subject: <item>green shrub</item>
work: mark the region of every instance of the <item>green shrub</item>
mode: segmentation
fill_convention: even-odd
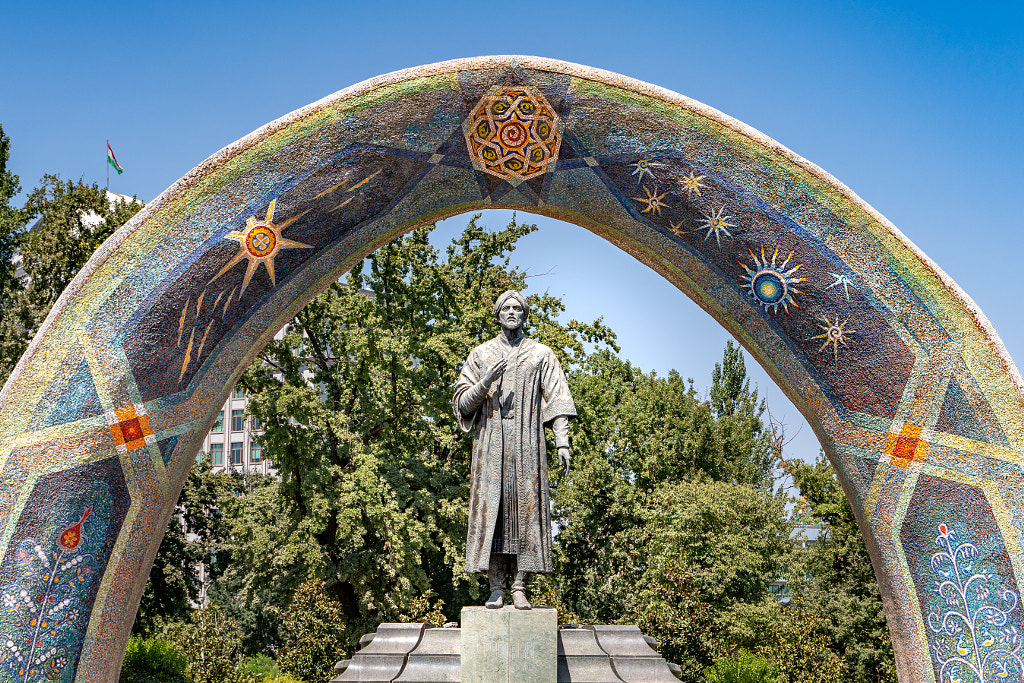
[[[721,657],[715,660],[714,665],[705,669],[704,674],[707,683],[779,683],[778,672],[772,663],[747,651],[741,651],[734,657]]]
[[[277,663],[273,658],[266,654],[259,654],[245,660],[242,665],[242,669],[253,676],[260,683],[270,683],[276,681],[282,677],[282,673]]]
[[[306,683],[299,679],[287,674],[283,674],[275,678],[269,680],[265,683]]]
[[[186,660],[182,653],[171,643],[157,639],[145,639],[133,636],[129,639],[119,679],[119,683],[192,683],[185,674]]]
[[[335,663],[347,655],[346,648],[344,615],[340,604],[332,598],[323,581],[316,579],[308,579],[296,589],[292,602],[284,616],[284,623],[287,639],[278,662],[283,671],[312,683],[325,683],[333,677]]]
[[[178,647],[186,656],[186,672],[194,683],[255,683],[256,677],[244,668],[240,652],[241,642],[236,623],[227,617],[220,608],[213,604],[206,608],[193,610],[188,624],[180,624],[172,631],[170,636]]]

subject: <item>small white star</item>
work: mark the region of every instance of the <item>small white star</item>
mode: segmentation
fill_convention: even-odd
[[[653,181],[654,177],[653,172],[651,169],[664,167],[664,163],[652,162],[647,159],[641,159],[634,164],[634,169],[631,175],[638,175],[638,184],[642,183],[644,176],[649,175]]]
[[[849,293],[849,287],[853,286],[856,290],[856,286],[846,275],[834,273],[829,273],[836,280],[825,288],[830,289],[837,286],[842,286],[846,297],[849,301],[850,296]]]
[[[723,235],[730,238],[733,236],[730,229],[738,227],[730,222],[728,222],[734,218],[729,215],[724,215],[725,206],[724,205],[716,211],[712,210],[710,214],[701,213],[704,217],[702,224],[698,229],[706,229],[705,242],[710,236],[714,235],[719,246],[721,246],[721,238]]]
[[[695,175],[693,171],[691,171],[688,177],[682,179],[681,183],[689,198],[691,198],[694,193],[698,196],[701,196],[700,189],[708,187],[701,182],[705,177],[704,175]]]

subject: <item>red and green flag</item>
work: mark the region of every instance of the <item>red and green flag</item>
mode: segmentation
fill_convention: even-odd
[[[116,170],[119,175],[123,172],[123,169],[118,162],[110,145],[108,140],[107,142],[107,159],[109,164]]]

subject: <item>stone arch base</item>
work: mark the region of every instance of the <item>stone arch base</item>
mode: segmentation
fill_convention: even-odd
[[[751,352],[805,414],[839,472],[872,554],[904,682],[970,678],[969,671],[1022,677],[1020,583],[1024,578],[1021,379],[989,323],[962,291],[888,222],[825,172],[734,119],[676,93],[588,67],[529,57],[485,57],[431,65],[378,77],[289,114],[215,154],[169,189],[105,243],[63,295],[0,396],[0,572],[3,589],[1,680],[114,681],[146,575],[187,470],[229,387],[275,331],[315,295],[373,249],[421,224],[466,211],[498,206],[545,214],[592,230],[649,265],[702,306]]]

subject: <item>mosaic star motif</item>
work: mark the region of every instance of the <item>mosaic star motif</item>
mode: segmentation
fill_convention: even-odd
[[[696,175],[692,170],[688,176],[684,178],[680,181],[683,188],[686,192],[688,198],[692,198],[693,195],[701,196],[701,189],[706,189],[707,186],[700,182],[706,177],[703,175]]]
[[[640,202],[646,206],[640,212],[645,213],[651,212],[660,215],[662,208],[666,208],[668,205],[662,201],[667,193],[662,193],[658,194],[657,189],[652,190],[645,186],[643,188],[647,196],[645,197],[634,197],[633,199]]]
[[[844,320],[841,323],[837,315],[833,322],[827,316],[823,316],[822,322],[818,324],[819,329],[823,330],[823,334],[812,336],[811,339],[824,339],[822,345],[818,350],[819,352],[825,350],[830,344],[833,348],[834,359],[838,362],[838,345],[841,344],[845,347],[847,346],[851,335],[857,331],[844,328],[848,321]]]
[[[150,417],[146,414],[144,406],[140,405],[129,405],[118,409],[106,415],[108,426],[116,448],[119,452],[124,453],[144,447],[148,443],[155,443],[154,433],[150,424]]]
[[[928,449],[928,441],[922,438],[924,431],[921,426],[909,424],[896,424],[887,436],[882,452],[888,456],[889,464],[905,469],[923,461]]]
[[[549,103],[537,89],[525,86],[505,87],[495,86],[483,97],[463,124],[463,131],[474,167],[478,170],[517,183],[542,174],[557,160],[561,141],[559,118]]]
[[[654,179],[653,168],[661,168],[665,166],[665,164],[657,162],[652,162],[647,159],[640,159],[634,165],[634,169],[631,175],[638,176],[638,184],[642,184],[645,175],[650,176],[652,180]]]
[[[710,214],[702,213],[704,217],[701,222],[703,224],[696,229],[701,230],[706,230],[705,241],[714,234],[717,243],[720,248],[721,244],[721,238],[723,235],[728,238],[733,237],[731,229],[738,226],[728,221],[733,220],[733,216],[728,215],[724,215],[725,208],[724,205],[716,211],[712,210]]]
[[[856,287],[846,275],[837,273],[829,273],[834,278],[834,282],[829,285],[824,289],[828,290],[841,285],[848,301],[849,299],[849,287],[853,286],[856,290]]]
[[[794,275],[806,262],[795,265],[791,268],[787,268],[795,250],[790,251],[783,260],[779,262],[780,248],[776,247],[770,258],[765,254],[764,245],[760,245],[760,258],[748,246],[748,252],[754,264],[752,268],[742,261],[736,260],[746,272],[742,277],[744,285],[756,302],[766,310],[776,314],[780,306],[788,314],[790,305],[799,308],[793,295],[805,293],[794,286],[799,283],[808,280]]]
[[[254,215],[249,217],[244,230],[229,232],[224,238],[240,243],[240,251],[209,282],[213,282],[235,265],[244,259],[248,260],[248,265],[238,297],[242,296],[258,266],[262,263],[268,272],[272,285],[276,285],[274,266],[274,259],[280,250],[297,248],[310,249],[311,245],[287,239],[282,236],[282,230],[303,216],[305,212],[278,224],[273,222],[276,198],[270,202],[263,220],[257,221]]]

